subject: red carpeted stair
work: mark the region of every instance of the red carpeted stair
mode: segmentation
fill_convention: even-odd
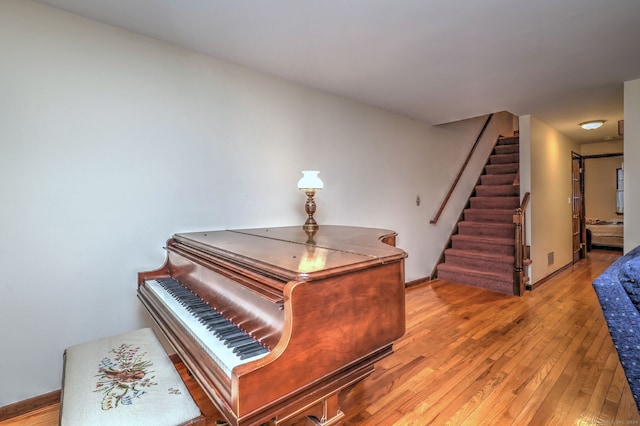
[[[452,236],[451,248],[445,250],[445,261],[437,266],[437,278],[444,279],[513,295],[515,231],[513,217],[515,210],[519,205],[519,185],[513,184],[519,169],[519,138],[515,136],[499,138],[471,199],[469,207],[464,210],[462,221],[458,223],[458,232]]]

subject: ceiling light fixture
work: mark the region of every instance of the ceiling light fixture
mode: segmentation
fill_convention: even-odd
[[[579,124],[583,129],[588,130],[598,129],[599,128],[604,124],[605,120],[591,120],[593,121],[584,122]]]

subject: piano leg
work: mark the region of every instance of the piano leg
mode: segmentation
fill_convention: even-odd
[[[316,404],[283,418],[275,419],[268,423],[269,426],[329,426],[338,424],[343,419],[344,415],[339,406],[339,392],[335,392]]]
[[[328,426],[336,424],[340,422],[344,416],[344,413],[341,411],[338,400],[338,393],[334,393],[336,394],[331,395],[326,399],[322,402],[322,409],[323,413],[321,418],[318,422],[314,420],[315,424],[321,426]]]
[[[291,399],[289,404],[277,408],[270,413],[267,413],[269,420],[264,422],[263,418],[244,419],[241,423],[242,426],[260,424],[268,426],[330,426],[339,424],[345,416],[339,405],[339,396],[348,394],[359,383],[374,371],[374,363],[380,359],[393,353],[391,344],[371,354],[358,364],[350,366],[345,370],[337,372],[322,383],[308,390],[302,399]]]

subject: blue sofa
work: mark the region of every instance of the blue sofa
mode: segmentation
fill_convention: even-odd
[[[637,406],[640,411],[640,271],[640,246],[618,259],[592,283],[600,303],[607,325]]]

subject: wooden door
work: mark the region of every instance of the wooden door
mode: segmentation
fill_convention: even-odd
[[[572,238],[573,260],[574,263],[586,256],[586,237],[584,213],[584,187],[583,170],[584,161],[582,157],[576,153],[572,153]]]

